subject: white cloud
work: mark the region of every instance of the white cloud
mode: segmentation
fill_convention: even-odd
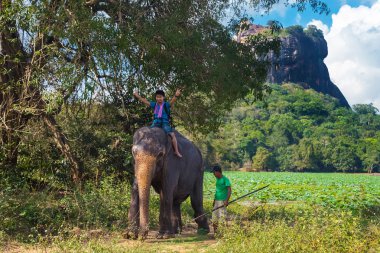
[[[370,7],[360,6],[354,9],[348,5],[342,6],[337,14],[332,15],[333,22],[329,32],[327,32],[325,37],[327,41],[329,50],[329,54],[325,61],[329,69],[330,75],[332,79],[341,90],[351,105],[359,103],[373,103],[378,108],[380,108],[380,0],[379,0]],[[313,20],[312,23],[322,30],[324,24],[317,20]]]
[[[287,2],[284,0],[280,0],[278,3],[274,4],[272,8],[269,12],[270,13],[277,13],[280,17],[284,18],[286,16],[287,12],[288,11],[290,7],[288,6],[296,2],[295,0],[289,0],[288,3],[289,5],[284,4]]]
[[[296,19],[296,23],[299,24],[300,24],[302,18],[300,14],[298,13],[297,12]]]
[[[329,30],[328,26],[325,24],[320,20],[311,19],[313,20],[307,24],[307,26],[312,25],[316,26],[318,29],[322,30],[323,34],[326,36],[328,34]]]
[[[288,9],[282,2],[275,4],[271,10],[270,9],[269,13],[277,13],[281,18],[285,17]]]

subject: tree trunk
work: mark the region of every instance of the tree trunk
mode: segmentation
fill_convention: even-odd
[[[54,117],[51,115],[44,113],[43,115],[43,119],[45,123],[53,135],[53,138],[57,146],[62,153],[69,162],[71,165],[71,175],[73,180],[75,184],[79,185],[82,175],[82,166],[81,166],[79,161],[76,157],[72,152],[69,144],[66,137],[57,123]]]
[[[3,168],[9,170],[9,169],[14,170],[12,169],[16,168],[18,157],[18,147],[20,140],[19,136],[15,134],[11,131],[1,130],[2,133],[1,138],[2,153],[4,154],[4,159],[1,164],[3,165]]]
[[[43,55],[35,57],[33,52],[29,53],[25,52],[17,30],[15,21],[6,21],[6,25],[0,28],[0,60],[5,61],[0,69],[0,142],[5,161],[1,162],[4,168],[17,168],[18,148],[21,132],[25,127],[30,118],[42,115],[44,121],[52,132],[55,142],[62,153],[71,165],[71,169],[73,181],[77,184],[80,182],[81,174],[81,166],[77,159],[72,153],[67,140],[57,124],[53,116],[46,114],[46,104],[43,99],[38,85],[30,83],[34,64],[42,65]],[[43,36],[37,35],[34,49],[40,49],[44,43]],[[4,10],[4,6],[11,3],[9,0],[0,0],[0,16]]]
[[[22,83],[27,63],[27,55],[23,50],[21,42],[18,36],[17,32],[10,30],[15,28],[15,22],[7,22],[5,26],[0,28],[0,61],[2,61],[2,65],[0,69],[0,137],[2,152],[4,156],[4,160],[2,162],[2,167],[14,169],[17,165],[18,153],[18,147],[20,140],[18,133],[25,125],[27,120],[26,116],[21,114],[20,111],[14,108],[15,103],[19,103],[22,98]],[[5,4],[9,4],[9,1],[4,0],[0,0],[0,15],[2,14]]]

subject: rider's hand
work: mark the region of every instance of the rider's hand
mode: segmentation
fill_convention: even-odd
[[[228,200],[226,200],[225,199],[224,204],[225,207],[228,206]]]

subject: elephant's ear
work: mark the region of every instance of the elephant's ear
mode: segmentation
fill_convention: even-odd
[[[171,153],[173,153],[173,148],[171,139],[168,135],[167,137],[167,141],[165,149],[165,154],[166,160],[167,158],[170,154]]]
[[[159,152],[161,153],[157,156],[157,168],[161,169],[164,168],[164,167],[166,164],[167,155],[163,152]]]
[[[165,167],[166,169],[167,164],[167,160],[170,155],[173,151],[172,145],[171,141],[168,141],[166,145],[165,149],[162,155],[162,158],[160,157],[161,158],[159,162],[157,163],[160,167],[164,169]],[[170,138],[168,137],[167,137],[168,139]]]

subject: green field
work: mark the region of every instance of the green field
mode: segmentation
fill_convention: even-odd
[[[232,199],[265,185],[270,184],[269,188],[254,194],[228,207],[229,212],[233,218],[232,222],[224,228],[223,232],[220,236],[220,242],[218,250],[213,249],[209,251],[230,252],[380,252],[380,177],[361,174],[309,173],[272,173],[230,172],[223,173],[230,179],[232,186]],[[206,202],[213,198],[214,180],[212,173],[206,173],[204,190]]]
[[[380,206],[380,177],[361,174],[316,173],[312,173],[262,172],[242,172],[228,171],[223,173],[231,180],[233,192],[231,198],[232,199],[265,185],[270,184],[269,188],[248,197],[246,200],[265,202],[292,201],[301,201],[310,204],[314,204],[333,208],[357,211],[368,208]],[[211,173],[206,173],[204,181],[204,191],[206,199],[212,199],[213,195],[215,179]]]
[[[268,188],[229,206],[229,223],[220,227],[220,233],[216,235],[200,236],[196,235],[196,224],[192,221],[193,213],[189,199],[182,204],[182,213],[184,225],[184,234],[168,240],[160,241],[152,239],[157,231],[159,208],[158,194],[151,194],[150,211],[151,232],[149,240],[144,242],[123,239],[123,232],[127,225],[127,216],[130,198],[130,186],[128,182],[111,177],[103,179],[99,184],[86,184],[81,191],[74,191],[63,196],[59,196],[49,191],[34,191],[18,189],[5,184],[0,195],[0,250],[19,252],[25,251],[42,252],[198,252],[366,252],[380,252],[380,177],[362,174],[350,174],[257,172],[228,172],[223,173],[231,180],[233,193],[232,199],[270,183]],[[204,181],[204,206],[206,211],[210,211],[215,187],[215,179],[212,173],[206,173]]]

